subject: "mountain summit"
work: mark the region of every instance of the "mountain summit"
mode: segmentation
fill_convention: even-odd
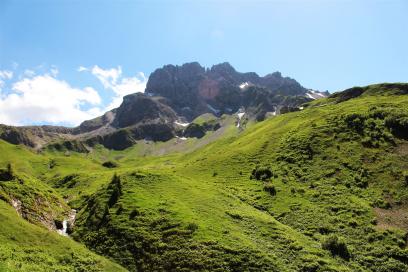
[[[253,105],[253,100],[259,100],[259,95],[268,102],[260,106],[265,111],[276,111],[280,106],[285,105],[295,106],[307,100],[302,98],[307,96],[308,90],[302,86],[295,80],[288,77],[282,77],[281,73],[277,72],[261,77],[254,72],[244,73],[237,72],[230,64],[226,62],[212,66],[210,69],[206,69],[196,62],[184,64],[180,66],[166,65],[161,68],[157,69],[150,75],[146,89],[146,94],[150,96],[160,95],[170,100],[172,106],[178,114],[185,117],[190,120],[204,113],[209,112],[219,114],[236,112],[241,107],[256,106],[260,105]],[[288,102],[285,98],[299,96],[299,98],[295,101]]]

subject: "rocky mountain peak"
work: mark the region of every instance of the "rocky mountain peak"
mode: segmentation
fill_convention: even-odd
[[[125,96],[121,105],[116,111],[116,115],[115,119],[112,124],[116,127],[123,128],[131,126],[142,122],[145,123],[153,122],[158,123],[169,123],[174,122],[177,118],[176,114],[169,106],[165,104],[165,100],[158,98],[153,98],[141,93],[138,93]]]
[[[250,99],[255,96],[245,94],[246,86],[257,86],[265,89],[265,95],[270,97],[278,95],[285,96],[293,96],[295,95],[306,96],[307,89],[303,87],[295,80],[287,77],[282,77],[281,73],[277,72],[261,77],[254,72],[244,73],[238,72],[230,63],[226,62],[214,65],[210,69],[206,69],[196,62],[184,64],[180,66],[167,65],[154,71],[149,78],[146,89],[146,93],[152,96],[163,96],[169,100],[169,105],[180,115],[190,120],[206,112],[223,113],[234,112],[244,104],[243,99]],[[275,101],[276,106],[284,101]]]

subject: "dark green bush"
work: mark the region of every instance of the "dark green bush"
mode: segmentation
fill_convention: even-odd
[[[14,179],[14,170],[11,164],[9,162],[6,169],[0,169],[0,181],[10,181]]]
[[[404,171],[403,174],[403,180],[405,185],[408,186],[408,171]]]
[[[264,191],[268,192],[269,194],[273,196],[276,195],[276,191],[277,192],[275,187],[272,183],[268,182],[264,184]]]
[[[106,167],[107,168],[114,168],[118,167],[118,164],[115,162],[111,161],[107,161],[103,163],[102,162],[102,166]]]
[[[401,116],[396,114],[392,114],[392,115],[386,117],[385,120],[385,126],[389,128],[392,134],[399,138],[408,139],[408,117],[406,116]]]
[[[333,256],[338,256],[344,259],[349,260],[350,258],[350,254],[348,250],[347,246],[343,240],[338,238],[336,235],[331,235],[325,239],[322,243],[322,248],[331,252]]]
[[[345,121],[348,127],[354,129],[357,133],[362,134],[364,129],[364,122],[365,118],[363,115],[359,114],[350,114],[345,117]]]
[[[368,182],[366,178],[367,177],[363,177],[359,175],[357,175],[354,177],[354,181],[357,187],[362,188],[367,188],[368,186]]]
[[[194,232],[198,229],[198,225],[195,223],[189,223],[186,228],[187,228],[187,230],[191,231],[192,234]]]
[[[368,114],[350,114],[344,117],[344,121],[348,127],[360,135],[362,144],[366,147],[377,148],[386,143],[394,144],[394,139],[393,135],[402,138],[408,135],[402,135],[401,132],[407,131],[408,125],[408,118],[406,124],[403,117],[396,117],[395,113],[385,110],[372,109]]]
[[[256,166],[256,168],[252,170],[251,177],[249,178],[253,179],[260,180],[266,181],[264,180],[269,180],[272,176],[272,172],[269,167],[261,166],[263,167]]]
[[[9,164],[8,162],[7,167],[7,173],[12,177],[14,177],[14,170],[10,162]]]
[[[57,166],[57,164],[55,160],[53,159],[51,159],[49,163],[49,168],[52,169],[56,166]]]
[[[119,176],[115,173],[108,187],[108,191],[110,192],[110,196],[108,202],[108,206],[109,208],[113,206],[117,202],[119,198],[122,194],[122,186],[121,181]]]
[[[137,210],[132,210],[132,211],[129,216],[129,219],[134,219],[135,217],[140,215],[140,212]]]

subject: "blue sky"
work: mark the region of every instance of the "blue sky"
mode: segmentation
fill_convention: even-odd
[[[261,75],[280,70],[283,75],[293,77],[306,87],[321,90],[338,91],[352,86],[383,82],[407,82],[408,76],[408,0],[361,1],[331,0],[245,1],[148,1],[6,0],[0,0],[0,93],[0,123],[17,124],[35,124],[44,123],[74,125],[84,118],[90,118],[119,103],[122,96],[129,92],[142,90],[147,77],[153,70],[166,64],[180,64],[196,60],[206,67],[228,60],[238,71],[254,71]],[[52,95],[48,106],[34,103]],[[55,107],[62,101],[69,101],[67,107]]]

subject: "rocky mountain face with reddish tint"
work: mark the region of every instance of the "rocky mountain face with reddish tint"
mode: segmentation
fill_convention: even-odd
[[[273,112],[278,111],[281,106],[286,106],[295,107],[307,101],[307,96],[308,90],[302,86],[294,79],[287,77],[283,77],[279,71],[262,77],[253,72],[245,73],[238,72],[228,63],[222,63],[206,69],[196,62],[192,62],[179,66],[167,65],[154,71],[149,78],[146,89],[146,94],[152,96],[162,96],[168,99],[173,109],[180,115],[190,120],[206,112],[211,112],[217,114],[228,114],[235,113],[239,108],[250,106],[255,114],[263,114],[269,111]],[[259,116],[258,119],[263,119],[265,116]]]

